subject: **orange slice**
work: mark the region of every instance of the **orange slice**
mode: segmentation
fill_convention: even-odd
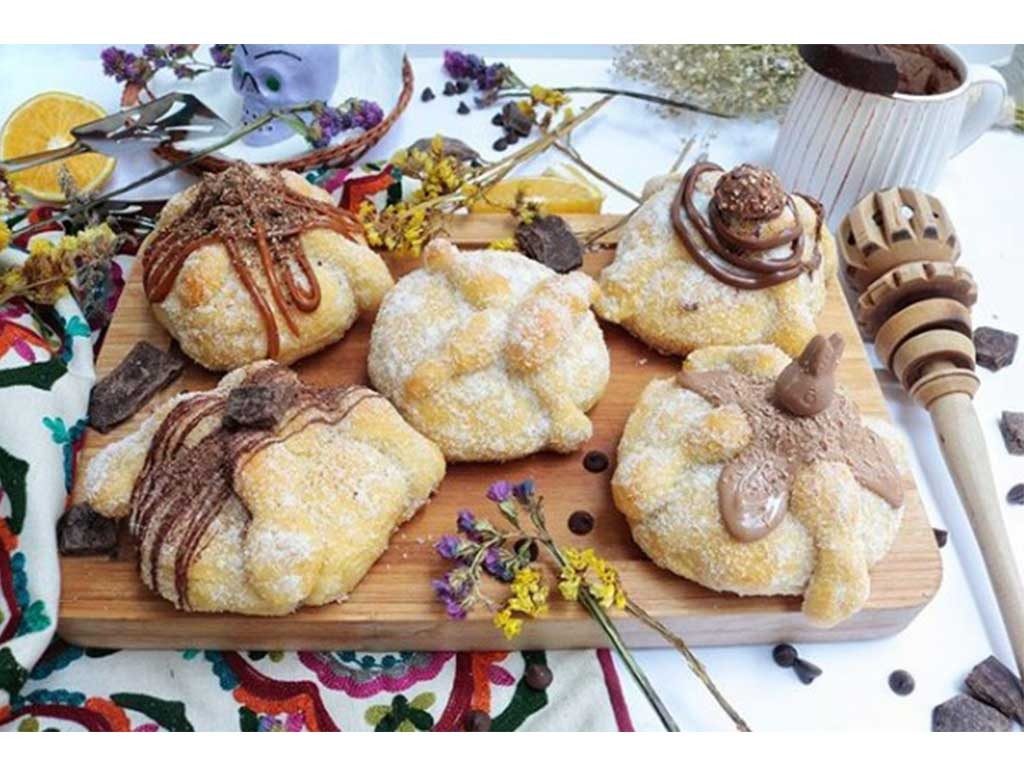
[[[541,176],[527,176],[508,178],[499,182],[485,192],[484,198],[471,206],[471,211],[479,213],[507,212],[515,207],[517,197],[520,193],[529,201],[539,204],[542,213],[553,214],[595,214],[600,213],[604,199],[602,192],[574,167],[564,166],[547,170]]]
[[[8,159],[62,147],[72,143],[71,128],[103,117],[107,114],[99,105],[74,95],[60,92],[47,92],[36,96],[15,109],[0,131],[0,157]],[[67,166],[80,191],[87,192],[97,188],[109,179],[114,169],[115,159],[95,153],[87,153],[63,160],[49,163],[12,174],[11,180],[17,190],[40,200],[58,202],[65,201],[59,183],[59,171],[62,165]]]

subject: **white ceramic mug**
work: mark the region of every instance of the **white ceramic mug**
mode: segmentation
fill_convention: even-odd
[[[1002,76],[989,66],[969,64],[950,46],[936,46],[957,69],[962,81],[957,89],[936,95],[874,94],[848,87],[809,69],[803,76],[778,133],[771,164],[787,188],[816,197],[824,204],[830,226],[835,226],[867,192],[894,186],[909,186],[931,192],[948,159],[970,145],[995,123],[1001,112],[1007,89]]]

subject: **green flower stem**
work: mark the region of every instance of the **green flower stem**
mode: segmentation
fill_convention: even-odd
[[[637,663],[608,614],[598,601],[589,591],[584,582],[579,591],[578,600],[603,630],[634,680],[650,703],[667,731],[672,732],[679,732],[679,727],[651,684],[646,675]],[[542,535],[539,539],[549,550],[562,568],[569,567],[568,563],[557,546],[553,541],[545,528],[540,527]]]
[[[700,680],[734,723],[739,731],[750,732],[750,728],[745,721],[728,702],[717,688],[704,666],[688,647],[684,640],[638,605],[631,598],[627,597],[626,610],[658,633],[677,650],[683,655],[690,669]]]

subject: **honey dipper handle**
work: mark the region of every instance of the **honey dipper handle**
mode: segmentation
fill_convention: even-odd
[[[931,401],[929,409],[946,463],[952,475],[983,557],[1015,658],[1019,675],[1024,675],[1024,587],[1010,544],[981,426],[969,395],[962,392],[952,392]]]

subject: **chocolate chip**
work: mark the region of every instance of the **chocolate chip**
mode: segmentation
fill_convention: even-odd
[[[294,388],[282,386],[270,386],[254,384],[243,384],[231,390],[228,396],[226,408],[223,418],[224,427],[230,430],[235,430],[244,428],[268,430],[275,427],[294,398]]]
[[[475,709],[471,709],[465,713],[463,721],[464,730],[470,732],[485,732],[490,730],[492,721],[491,717],[485,712]]]
[[[915,688],[915,681],[912,675],[906,671],[901,669],[893,671],[889,676],[888,682],[890,688],[896,695],[905,696],[911,694]]]
[[[1024,724],[1024,686],[1015,673],[992,655],[973,668],[966,680],[966,687],[975,698],[995,708],[1003,714]]]
[[[514,545],[516,552],[520,553],[524,547],[529,547],[527,554],[530,562],[535,562],[539,555],[538,545],[535,540],[531,540],[524,538],[519,538]]]
[[[1020,505],[1024,504],[1024,483],[1018,483],[1009,490],[1007,494],[1007,503],[1015,505]]]
[[[976,350],[976,363],[990,370],[996,371],[1013,363],[1018,344],[1018,335],[990,327],[982,327],[976,329],[973,336]]]
[[[118,526],[116,521],[98,514],[88,503],[72,505],[59,520],[57,528],[58,548],[62,555],[81,555],[110,554],[116,551],[118,540]]]
[[[1011,720],[994,708],[967,695],[960,694],[933,708],[932,731],[937,732],[1008,732],[1012,726]]]
[[[794,671],[801,682],[806,685],[810,684],[823,673],[821,668],[810,662],[798,657],[794,660],[793,667]]]
[[[433,100],[437,97],[430,87],[425,87],[421,94],[421,102],[428,102]]]
[[[595,521],[593,515],[584,510],[577,510],[572,513],[568,520],[568,528],[573,534],[582,536],[590,533],[593,529]]]
[[[464,101],[460,101],[457,109],[457,113],[461,115],[466,115],[470,113],[470,108]]]
[[[104,434],[141,410],[151,397],[164,388],[180,375],[184,366],[184,359],[179,355],[168,353],[145,341],[139,341],[114,370],[94,386],[89,405],[90,426]]]
[[[498,152],[502,152],[506,150],[508,146],[507,141],[503,138],[499,138],[492,144],[492,148]]]
[[[497,126],[504,126],[504,120],[501,112],[497,112],[492,116],[491,120],[491,124]]]
[[[1024,454],[1024,412],[1003,411],[1000,423],[1000,429],[1008,452],[1015,455],[1020,455]]]
[[[526,666],[524,677],[525,682],[527,686],[536,691],[542,691],[547,689],[553,681],[553,675],[551,669],[545,665],[535,663],[531,663]]]
[[[457,92],[455,84],[451,81],[447,81],[444,86],[443,91],[444,96],[452,96]]]
[[[455,89],[456,93],[461,94],[465,93],[469,88],[470,84],[468,80],[464,79],[456,80]]]
[[[593,473],[600,473],[606,470],[609,465],[609,458],[604,452],[594,450],[586,453],[583,459],[583,465],[586,470]]]
[[[583,259],[582,247],[562,217],[551,215],[537,217],[529,224],[521,223],[516,227],[515,238],[518,247],[524,255],[547,266],[559,273],[566,273],[581,267]]]
[[[944,548],[948,541],[948,531],[940,528],[933,528],[933,532],[937,546],[940,548]]]
[[[508,145],[515,145],[519,140],[519,136],[515,133],[511,132],[505,134],[505,140]]]
[[[796,648],[789,644],[784,643],[778,645],[773,648],[772,655],[774,662],[778,665],[784,668],[791,668],[799,657]]]
[[[507,130],[515,133],[522,137],[527,137],[532,130],[534,124],[532,118],[523,111],[516,102],[509,102],[503,107],[502,112],[503,123]]]

